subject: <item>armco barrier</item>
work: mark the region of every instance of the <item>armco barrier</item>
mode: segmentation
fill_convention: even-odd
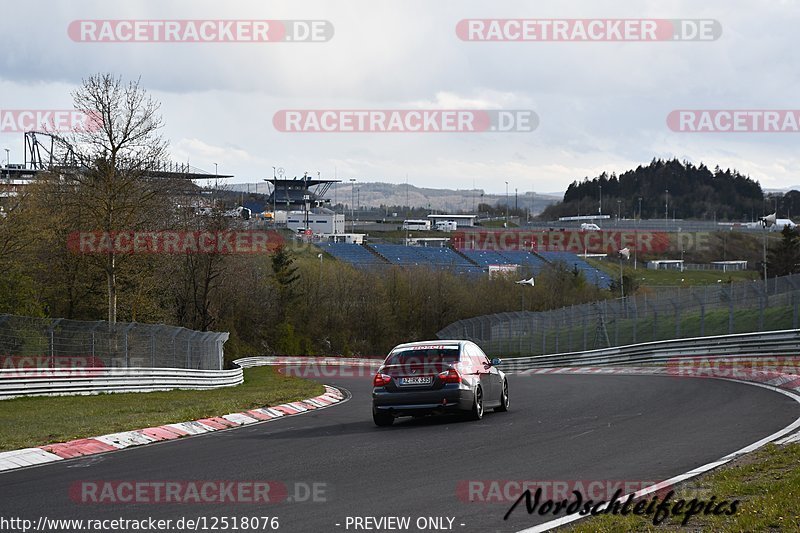
[[[209,389],[239,385],[243,382],[243,369],[241,367],[231,370],[200,370],[157,368],[82,368],[79,375],[72,369],[26,369],[22,372],[16,369],[0,369],[0,400],[22,396],[78,395],[117,392],[147,392],[177,389]]]
[[[536,356],[508,358],[503,361],[503,369],[510,371],[522,371],[534,368],[584,366],[599,366],[662,363],[682,357],[710,357],[714,356],[737,357],[762,357],[788,355],[800,355],[800,329],[789,330],[691,338],[652,342],[587,351]]]
[[[663,363],[685,357],[710,357],[721,356],[733,358],[742,357],[800,356],[800,329],[791,330],[690,338],[652,342],[588,351],[524,357],[511,357],[503,359],[502,370],[509,372],[518,372],[536,368],[588,366],[613,366]],[[379,366],[383,360],[370,358],[314,357],[284,357],[265,356],[240,359],[234,362],[242,366],[305,364],[309,362],[320,365],[358,365]]]
[[[376,370],[383,362],[384,358],[359,358],[341,357],[287,356],[258,356],[239,359],[233,362],[243,368],[258,366],[270,365],[274,366],[279,365],[307,364],[310,362],[317,365],[340,365],[363,366],[374,366]]]
[[[238,385],[243,382],[243,369],[256,366],[267,365],[296,364],[310,359],[291,357],[249,357],[234,361],[238,368],[227,370],[199,370],[164,368],[55,368],[26,368],[22,369],[0,368],[0,400],[23,396],[83,395],[118,392],[148,392],[181,389],[211,389]],[[381,359],[327,358],[314,358],[315,364],[326,365],[341,364],[378,367]]]
[[[235,361],[239,368],[231,370],[202,370],[138,368],[116,368],[80,369],[82,373],[91,375],[75,376],[70,369],[40,369],[41,377],[34,376],[35,370],[26,369],[23,377],[16,369],[0,369],[0,399],[31,395],[91,394],[105,392],[141,392],[180,389],[207,389],[237,385],[243,382],[243,368],[264,365],[292,365],[313,360],[314,364],[329,365],[380,366],[381,359],[330,357],[326,358],[272,357],[246,357]],[[787,355],[800,355],[800,330],[779,331],[692,338],[653,342],[589,351],[504,359],[502,370],[509,372],[519,372],[535,368],[587,366],[612,366],[661,363],[684,357],[763,357]]]

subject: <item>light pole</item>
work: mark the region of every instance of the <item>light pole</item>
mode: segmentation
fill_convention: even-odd
[[[617,200],[618,208],[618,220],[617,218],[618,224],[621,219],[621,200]]]
[[[309,217],[310,199],[310,195],[306,194],[303,196],[305,211],[305,223],[304,234],[307,235],[310,229],[309,226]]]
[[[642,206],[641,208],[642,201],[642,197],[640,197],[638,198],[639,206],[639,222],[641,221],[642,215]]]
[[[667,188],[665,191],[665,228],[667,227],[668,223],[668,196],[669,192]]]
[[[213,204],[215,208],[217,204],[218,186],[218,165],[217,163],[213,163],[215,167],[215,185],[213,197]]]
[[[350,178],[349,180],[351,183],[351,231],[355,234],[355,228],[354,207],[354,195],[356,178]]]
[[[766,298],[768,288],[767,265],[767,234],[768,228],[766,222],[764,223],[763,244],[763,264],[764,286],[764,293]]]
[[[7,181],[10,185],[10,149],[6,148],[5,149],[7,157],[6,171],[7,177]]]
[[[276,224],[276,208],[277,188],[277,182],[276,167],[273,166],[273,223]]]
[[[599,205],[598,214],[602,214],[602,185],[598,184],[599,190]]]
[[[509,216],[509,210],[508,189],[508,181],[505,181],[506,191],[506,218],[505,227],[508,228]]]

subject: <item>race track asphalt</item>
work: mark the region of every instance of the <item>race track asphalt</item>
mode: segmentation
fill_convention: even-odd
[[[389,531],[346,527],[348,517],[410,516],[410,531],[447,531],[443,529],[417,529],[415,522],[419,517],[451,517],[454,532],[512,532],[545,521],[543,517],[527,514],[521,504],[506,522],[502,519],[512,502],[468,502],[462,489],[469,480],[610,481],[660,481],[710,462],[775,432],[800,417],[800,404],[783,395],[759,387],[718,380],[656,376],[586,375],[554,375],[509,376],[511,408],[507,413],[488,413],[480,423],[453,418],[402,419],[389,428],[375,428],[370,416],[370,378],[326,378],[325,382],[348,390],[353,397],[343,404],[298,416],[232,430],[0,474],[0,517],[77,519],[237,517],[277,516],[282,532]],[[126,503],[87,504],[74,501],[68,492],[77,482],[132,481],[270,480],[285,484],[293,501],[266,504]],[[318,501],[303,501],[311,484],[317,484]]]

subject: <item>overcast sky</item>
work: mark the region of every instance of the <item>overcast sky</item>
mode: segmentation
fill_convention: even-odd
[[[71,93],[87,75],[108,71],[127,79],[138,78],[160,103],[173,158],[213,172],[215,161],[221,173],[235,174],[234,182],[252,182],[272,175],[272,166],[284,167],[287,177],[305,173],[362,181],[408,182],[417,186],[505,191],[505,180],[520,191],[562,192],[571,181],[603,172],[620,172],[662,156],[737,168],[770,188],[800,184],[800,133],[678,133],[668,130],[665,117],[674,109],[798,109],[798,28],[800,24],[800,7],[797,0],[615,1],[332,0],[136,1],[126,2],[29,0],[7,4],[0,18],[0,109],[63,109],[71,107]],[[271,117],[280,109],[531,109],[539,116],[539,128],[529,133],[283,133],[274,130]],[[71,21],[79,19],[220,19],[311,19],[331,21],[336,33],[327,43],[73,43],[66,31]],[[722,37],[711,42],[465,42],[456,37],[455,24],[464,18],[624,18],[715,19],[722,25]],[[10,148],[12,163],[22,161],[23,133],[0,133],[0,148]]]

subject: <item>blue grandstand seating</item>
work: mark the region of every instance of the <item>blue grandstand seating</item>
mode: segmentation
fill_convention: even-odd
[[[363,246],[358,244],[342,243],[330,243],[319,243],[318,246],[331,255],[340,260],[345,261],[360,267],[373,266],[387,264],[382,259],[371,252]]]
[[[608,288],[611,284],[610,276],[591,266],[575,254],[567,252],[541,252],[537,255],[526,251],[461,250],[461,255],[448,247],[420,247],[389,244],[380,244],[364,245],[341,243],[319,243],[319,247],[336,258],[350,263],[360,268],[374,268],[388,263],[404,266],[425,266],[435,269],[444,269],[459,273],[479,275],[486,272],[489,265],[517,264],[532,270],[533,274],[537,275],[547,263],[563,262],[570,268],[576,267],[585,274],[587,280],[601,288]],[[379,254],[373,253],[370,248]]]
[[[480,265],[486,267],[497,264],[497,265],[516,264],[532,268],[534,274],[538,274],[541,269],[545,266],[546,262],[541,258],[526,251],[506,251],[484,250],[462,250],[463,254]]]
[[[558,262],[563,262],[570,268],[576,267],[580,271],[584,272],[587,280],[601,288],[606,289],[610,287],[612,282],[611,277],[607,274],[591,266],[574,253],[553,251],[547,252],[539,252],[540,256],[549,262],[553,263]]]
[[[449,248],[443,247],[421,247],[387,244],[372,244],[372,248],[392,263],[400,265],[416,265],[436,267],[469,268],[474,268],[473,264],[463,257]]]

